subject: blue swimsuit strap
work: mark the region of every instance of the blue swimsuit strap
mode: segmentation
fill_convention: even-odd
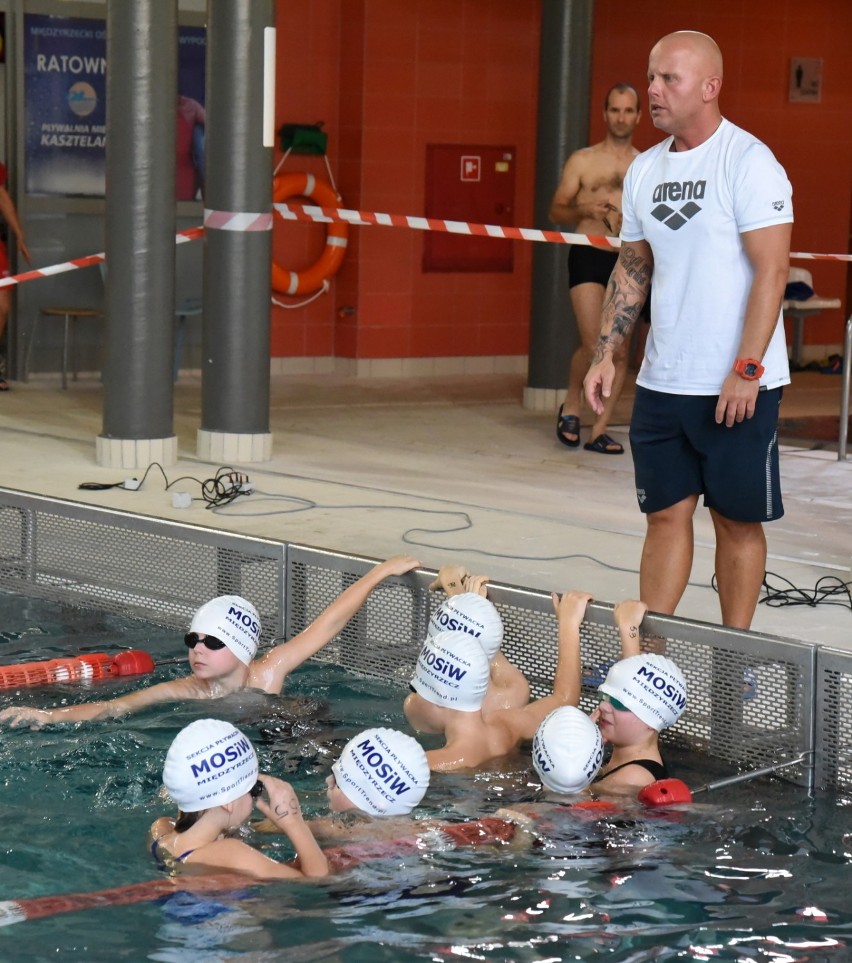
[[[160,854],[160,838],[153,840],[151,846],[151,853],[155,860],[161,865],[165,865],[165,861]],[[191,849],[176,857],[174,857],[169,854],[169,859],[175,862],[184,862],[195,850]]]

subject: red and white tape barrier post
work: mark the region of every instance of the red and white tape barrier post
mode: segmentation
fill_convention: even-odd
[[[622,243],[618,238],[503,225],[493,225],[441,219],[295,204],[278,203],[272,207],[285,220],[324,223],[338,222],[358,226],[381,226],[536,242],[585,245],[607,250],[618,250]],[[105,254],[103,252],[31,270],[0,280],[0,288],[11,286],[90,266],[105,261]],[[229,230],[269,230],[271,215],[242,215],[229,212],[205,212],[205,224],[209,215],[223,215],[210,222],[209,226]],[[792,252],[789,258],[841,262],[852,262],[852,254],[833,254]],[[176,244],[197,240],[203,236],[205,228],[201,226],[178,232],[175,237]],[[254,219],[248,226],[239,218],[250,217]]]

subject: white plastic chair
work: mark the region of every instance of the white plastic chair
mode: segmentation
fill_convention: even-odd
[[[783,314],[793,319],[794,325],[793,341],[790,360],[791,366],[794,370],[801,367],[801,359],[803,344],[804,322],[806,318],[818,315],[824,310],[839,309],[841,305],[840,299],[834,298],[822,298],[815,294],[806,300],[791,300],[785,299],[782,303]],[[805,268],[789,267],[788,283],[801,282],[807,284],[813,291],[813,281],[811,272]]]

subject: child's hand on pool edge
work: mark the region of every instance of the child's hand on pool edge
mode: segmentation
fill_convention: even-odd
[[[390,558],[383,562],[377,564],[375,571],[383,577],[400,576],[421,567],[421,562],[412,556],[408,555],[398,555]]]

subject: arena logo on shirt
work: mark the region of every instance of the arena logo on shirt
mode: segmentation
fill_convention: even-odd
[[[665,182],[658,184],[653,193],[653,202],[657,205],[651,212],[654,217],[673,230],[678,230],[703,209],[694,201],[704,199],[706,187],[706,180],[699,181]],[[669,206],[666,201],[676,202],[681,201],[687,201],[678,209]]]
[[[668,201],[685,201],[704,198],[706,187],[706,180],[699,181],[669,182],[664,182],[655,188],[652,202],[657,203]]]

